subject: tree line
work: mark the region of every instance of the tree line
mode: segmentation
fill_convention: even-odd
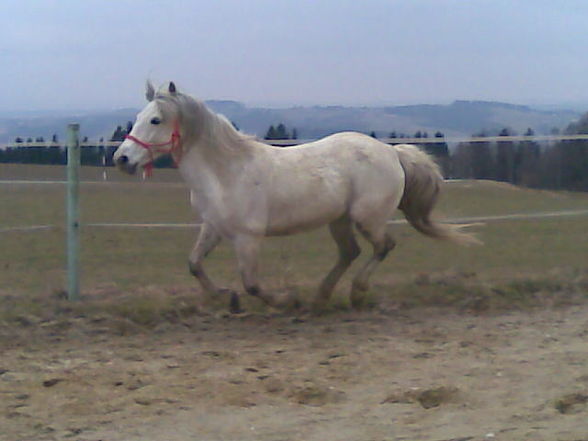
[[[63,165],[67,164],[67,153],[65,148],[58,145],[54,145],[45,147],[39,146],[19,146],[18,145],[8,147],[4,150],[0,149],[0,163],[34,164]],[[85,145],[80,147],[80,159],[82,165],[93,166],[113,166],[112,157],[117,147],[108,147],[100,145]]]
[[[452,154],[446,173],[449,177],[456,178],[497,180],[525,187],[537,188],[564,189],[578,191],[588,191],[588,140],[564,140],[543,146],[532,140],[514,142],[506,139],[493,142],[468,142],[460,143]],[[588,134],[588,115],[582,118],[578,123],[571,125],[566,129],[565,134]],[[503,129],[498,136],[510,136],[514,134],[509,129]],[[533,132],[530,128],[524,135],[532,136]],[[476,136],[484,138],[483,133]]]
[[[298,139],[298,133],[296,128],[294,128],[290,131],[282,122],[276,126],[271,125],[268,129],[264,138],[266,140],[287,140],[291,139],[294,140]]]
[[[527,187],[561,189],[588,191],[588,141],[582,140],[561,141],[546,145],[541,145],[534,141],[511,141],[507,137],[516,134],[505,127],[498,135],[506,137],[504,141],[486,142],[461,142],[454,150],[450,151],[442,133],[437,131],[433,136],[436,142],[430,142],[428,132],[418,131],[411,138],[429,139],[427,143],[420,144],[421,148],[436,158],[446,177],[460,179],[488,179],[501,181]],[[57,145],[58,140],[55,134],[51,140],[55,145],[42,147],[18,145],[24,142],[22,138],[16,140],[14,145],[0,151],[0,163],[19,163],[65,165],[67,160],[65,149]],[[105,147],[103,138],[95,145],[85,145],[81,147],[81,165],[102,166],[112,166],[112,156],[117,147]],[[265,139],[297,139],[297,129],[288,130],[283,123],[268,129]],[[588,134],[588,112],[579,121],[569,125],[564,134]],[[132,123],[128,122],[126,127],[118,126],[108,140],[112,141],[122,141],[132,128]],[[168,155],[158,159],[156,167],[171,167],[174,163]],[[394,139],[408,137],[404,134],[392,131],[389,136],[389,143],[394,145]],[[528,129],[523,135],[534,136],[533,129]],[[484,138],[485,133],[478,133],[473,136]],[[36,142],[44,142],[39,136]],[[32,142],[32,138],[28,138],[26,142]]]
[[[65,165],[67,162],[67,152],[65,147],[61,146],[57,134],[53,134],[51,141],[52,145],[46,146],[35,146],[21,145],[27,143],[45,143],[44,137],[40,136],[35,138],[29,137],[25,139],[21,137],[15,138],[14,146],[10,146],[3,150],[0,148],[0,163],[40,164],[57,165]],[[112,158],[117,147],[109,147],[104,145],[104,138],[100,138],[96,145],[88,145],[88,136],[82,136],[82,142],[87,144],[80,147],[80,160],[82,165],[95,166],[113,166]],[[132,122],[129,121],[124,130],[121,126],[117,126],[108,141],[123,141],[125,137],[132,130]]]

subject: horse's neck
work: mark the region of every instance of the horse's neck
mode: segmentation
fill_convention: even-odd
[[[207,192],[212,188],[221,188],[225,191],[231,191],[231,187],[237,179],[239,174],[244,170],[254,161],[261,160],[265,151],[265,145],[254,141],[243,141],[242,145],[236,146],[232,149],[225,146],[217,145],[214,139],[207,138],[196,142],[187,148],[179,165],[180,174],[192,189],[196,189],[206,197]]]

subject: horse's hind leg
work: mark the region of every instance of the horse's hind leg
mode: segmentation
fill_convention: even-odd
[[[330,297],[336,284],[351,264],[359,255],[361,251],[356,241],[354,234],[351,220],[346,216],[331,223],[329,227],[331,234],[337,245],[339,254],[337,262],[321,283],[318,293],[314,301],[313,310],[319,312],[324,308]]]
[[[373,255],[352,280],[351,301],[352,307],[359,310],[363,305],[367,291],[369,288],[369,278],[376,268],[385,258],[390,251],[395,247],[396,243],[392,236],[388,230],[386,222],[374,225],[367,223],[357,223],[357,227],[362,234],[373,246]]]
[[[221,242],[220,236],[210,225],[203,223],[197,241],[189,257],[189,266],[190,272],[194,275],[201,285],[204,291],[209,295],[223,293],[228,290],[219,289],[207,275],[203,268],[202,262],[207,255]],[[239,299],[237,294],[233,292],[228,292],[231,294],[230,307],[230,311],[235,313],[240,311]]]

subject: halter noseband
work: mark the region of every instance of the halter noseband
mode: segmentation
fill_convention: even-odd
[[[149,154],[150,160],[148,163],[143,166],[146,176],[150,177],[153,171],[154,157],[154,152],[166,154],[171,154],[175,166],[178,166],[182,156],[181,141],[179,122],[177,120],[174,124],[174,128],[169,141],[162,143],[150,143],[143,141],[132,135],[126,135],[124,139],[129,139],[147,150]],[[166,150],[161,148],[169,146]]]

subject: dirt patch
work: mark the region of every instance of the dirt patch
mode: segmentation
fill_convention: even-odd
[[[555,401],[555,407],[560,413],[564,414],[568,414],[584,412],[588,411],[588,393],[574,393],[570,394],[567,394]]]
[[[422,390],[418,388],[412,388],[412,390],[395,392],[389,395],[381,404],[392,403],[392,404],[399,403],[409,404],[418,403],[424,408],[427,409],[434,408],[446,403],[455,402],[459,394],[459,389],[452,386],[439,386]]]
[[[588,348],[588,305],[487,316],[454,313],[445,308],[362,314],[340,312],[318,317],[256,314],[238,317],[179,314],[174,320],[146,328],[135,323],[120,325],[121,317],[65,315],[59,318],[28,320],[0,328],[1,359],[0,364],[0,440],[148,441],[153,440],[411,440],[427,441],[460,440],[586,440],[588,429]]]

